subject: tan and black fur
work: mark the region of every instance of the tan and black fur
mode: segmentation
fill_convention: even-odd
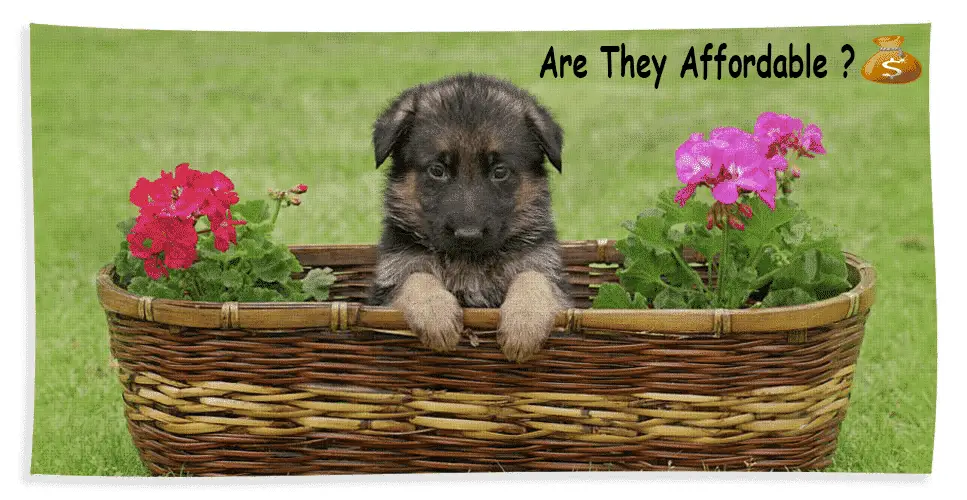
[[[383,232],[378,248],[379,253],[370,304],[400,307],[409,325],[425,345],[440,352],[455,349],[463,329],[462,307],[501,308],[501,322],[497,340],[507,358],[520,363],[537,352],[551,331],[556,312],[568,306],[560,251],[551,211],[545,157],[560,171],[563,133],[551,116],[532,96],[506,81],[479,75],[460,75],[405,90],[374,124],[373,140],[377,168],[388,158],[393,158],[384,198]]]

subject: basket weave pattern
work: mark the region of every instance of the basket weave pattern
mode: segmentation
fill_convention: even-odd
[[[560,313],[556,332],[536,358],[520,366],[506,361],[494,341],[499,311],[466,309],[467,332],[455,353],[439,354],[422,348],[397,311],[352,303],[364,293],[374,256],[371,248],[349,252],[337,246],[294,249],[306,267],[329,265],[339,273],[334,302],[325,304],[205,304],[137,298],[112,285],[108,267],[99,278],[99,292],[108,317],[112,353],[118,362],[129,428],[145,464],[155,474],[186,473],[193,475],[378,473],[439,471],[740,469],[745,470],[817,469],[829,465],[841,421],[845,417],[854,368],[872,300],[872,269],[851,258],[859,286],[839,298],[787,310],[785,328],[776,328],[765,311],[605,311],[574,309]],[[614,268],[589,265],[621,261],[610,242],[577,242],[566,245],[565,256],[576,302],[584,306],[594,293],[593,285],[614,280]]]

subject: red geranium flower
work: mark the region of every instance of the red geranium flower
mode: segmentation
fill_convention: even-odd
[[[134,227],[127,237],[132,254],[136,257],[145,260],[145,272],[154,279],[168,274],[167,269],[187,268],[191,266],[197,258],[197,252],[196,247],[198,239],[198,233],[194,230],[194,220],[174,217],[157,217],[139,218]]]
[[[191,169],[187,163],[176,166],[174,174],[163,171],[158,179],[151,181],[145,178],[140,178],[130,193],[130,201],[141,209],[134,227],[127,237],[132,254],[138,258],[143,259],[146,273],[154,279],[168,274],[168,269],[189,268],[197,258],[198,233],[194,229],[200,217],[208,217],[209,224],[215,238],[215,247],[222,252],[227,251],[229,244],[237,242],[235,226],[246,222],[232,219],[230,208],[240,200],[230,179],[219,171],[206,173]]]
[[[227,210],[220,212],[214,212],[208,217],[214,237],[214,247],[222,252],[227,251],[230,243],[233,244],[237,243],[237,236],[235,226],[245,224],[245,220],[232,219],[231,212]]]

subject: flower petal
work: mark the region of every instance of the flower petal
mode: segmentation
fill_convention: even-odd
[[[695,192],[697,184],[690,184],[685,187],[679,190],[676,194],[674,201],[683,207],[686,203],[688,199],[690,199]]]
[[[712,188],[712,196],[718,201],[724,204],[731,204],[738,200],[738,188],[734,182],[730,181],[725,181],[719,183]]]

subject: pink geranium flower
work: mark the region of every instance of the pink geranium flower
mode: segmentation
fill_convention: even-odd
[[[822,154],[826,154],[826,151],[821,142],[822,140],[822,131],[816,124],[811,124],[801,133],[799,143],[802,149],[806,151]]]
[[[819,127],[813,123],[803,128],[803,123],[800,119],[771,112],[765,112],[760,115],[755,123],[754,134],[757,140],[766,146],[766,157],[781,162],[782,167],[776,170],[784,170],[786,163],[785,156],[790,150],[797,151],[800,156],[813,157],[812,153],[825,154],[825,149],[821,143],[822,133]]]
[[[720,128],[712,131],[711,137],[728,143],[720,159],[724,161],[722,175],[714,181],[712,188],[713,197],[718,201],[724,204],[734,204],[738,199],[740,192],[761,193],[768,193],[771,185],[774,189],[776,181],[774,171],[771,165],[764,156],[761,145],[752,134],[737,128]],[[767,197],[762,199],[773,209],[775,204],[766,202]]]
[[[802,119],[772,112],[765,112],[758,116],[752,133],[733,127],[725,127],[712,130],[707,140],[702,133],[692,134],[676,151],[676,170],[678,179],[686,185],[676,193],[675,200],[682,207],[694,194],[698,186],[704,185],[710,188],[713,196],[717,202],[728,205],[735,203],[743,193],[754,193],[770,208],[775,209],[775,199],[778,189],[776,172],[786,171],[789,166],[786,156],[789,151],[796,151],[799,156],[813,157],[813,154],[826,154],[822,141],[822,132],[818,126],[811,124],[804,129]],[[790,175],[794,178],[800,175],[799,168],[793,168]],[[783,190],[788,190],[787,179],[783,178]]]
[[[675,201],[683,207],[699,185],[707,185],[712,191],[713,197],[718,201],[725,204],[735,203],[742,192],[764,193],[763,199],[770,207],[774,207],[774,197],[769,197],[769,192],[775,192],[774,163],[766,160],[761,143],[757,141],[753,135],[738,128],[717,128],[711,132],[709,139],[705,140],[703,134],[692,134],[688,140],[680,146],[676,152],[676,167],[679,179],[687,185],[676,194]]]
[[[770,158],[776,155],[785,156],[789,148],[793,147],[803,126],[802,120],[773,112],[765,112],[758,117],[754,127],[754,137],[761,143],[767,146],[766,156]]]
[[[721,164],[713,156],[718,153],[714,146],[704,139],[704,135],[700,133],[695,133],[679,147],[676,153],[676,168],[679,180],[687,184],[697,184],[717,176]]]
[[[694,194],[698,185],[699,184],[688,184],[677,192],[674,200],[678,205],[683,207],[686,203]]]

